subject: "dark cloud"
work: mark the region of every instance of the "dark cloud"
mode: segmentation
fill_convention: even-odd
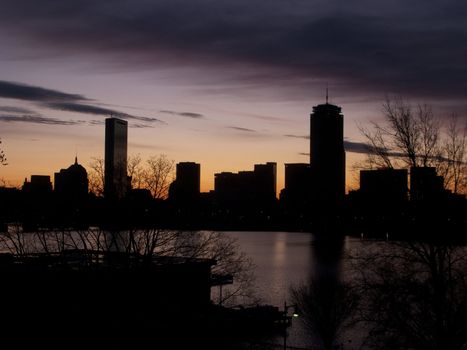
[[[366,143],[362,142],[358,142],[346,140],[344,140],[344,148],[346,152],[356,153],[363,154],[374,153],[371,149]],[[283,136],[287,137],[296,138],[297,138],[309,140],[311,136],[305,135],[300,135],[288,134]],[[392,153],[390,151],[390,155],[394,156],[398,156],[400,154]],[[309,155],[309,153],[301,153],[299,154],[305,155]]]
[[[152,150],[165,150],[166,148],[159,145],[155,145],[143,143],[134,142],[130,142],[129,144],[130,148],[135,149],[133,148]]]
[[[178,114],[181,116],[192,118],[203,118],[204,116],[202,114],[189,112],[183,112]]]
[[[383,0],[379,1],[357,0],[347,3],[335,0],[273,0],[201,1],[175,0],[148,1],[142,0],[121,0],[117,2],[98,2],[87,0],[70,0],[58,3],[54,0],[43,0],[40,7],[34,6],[32,0],[7,0],[2,2],[0,17],[0,30],[13,38],[27,41],[28,47],[52,48],[51,53],[90,55],[111,58],[115,68],[121,67],[134,69],[161,68],[168,66],[188,66],[216,68],[243,84],[258,83],[264,86],[274,80],[278,87],[294,84],[302,88],[313,87],[327,81],[338,90],[359,94],[403,93],[418,97],[451,98],[464,98],[467,91],[467,66],[464,61],[467,54],[467,22],[467,3],[462,0],[434,1],[426,0]],[[22,89],[14,93],[41,100],[52,91],[29,91]],[[74,95],[75,99],[83,96]]]
[[[310,137],[311,136],[305,135],[299,135],[288,134],[284,135],[286,137],[295,138],[308,139],[309,141]]]
[[[344,140],[344,147],[345,151],[353,153],[357,153],[364,154],[372,153],[369,147],[366,143],[360,142],[348,141]]]
[[[60,91],[34,86],[28,85],[16,82],[0,81],[0,97],[7,98],[31,101],[59,101],[63,100],[72,101],[82,101],[87,99],[83,96],[78,94],[73,94],[65,93]]]
[[[362,142],[356,142],[352,141],[344,140],[344,147],[347,152],[363,154],[376,154],[375,150],[371,146],[366,143]],[[385,151],[389,156],[394,157],[403,157],[403,154],[399,152],[395,152],[391,150],[387,149]]]
[[[202,114],[191,112],[178,112],[167,110],[162,110],[159,112],[167,114],[174,115],[191,118],[198,119],[204,118],[204,115]]]
[[[109,117],[111,116],[126,119],[132,119],[150,123],[157,122],[166,124],[165,122],[156,118],[150,117],[145,117],[132,115],[114,110],[106,108],[96,106],[92,105],[75,103],[71,102],[55,102],[53,103],[47,103],[43,105],[49,108],[66,111],[97,115],[103,115]]]
[[[15,82],[0,81],[0,97],[5,98],[9,98],[23,100],[33,102],[38,104],[42,107],[46,107],[51,109],[88,114],[119,117],[125,119],[131,119],[141,121],[147,123],[152,123],[157,122],[166,124],[166,122],[154,117],[137,116],[111,109],[83,103],[91,100],[79,94],[71,94],[59,91],[36,86],[26,85],[21,83]],[[26,117],[32,117],[36,114],[35,112],[24,108],[4,106],[0,106],[0,111],[11,113],[31,114]],[[142,124],[138,124],[140,128]]]
[[[91,125],[104,125],[104,120],[92,120],[88,121],[88,124]]]
[[[239,131],[251,133],[255,133],[257,132],[256,130],[240,127],[233,126],[229,126],[225,128],[233,129]]]
[[[152,125],[137,123],[132,123],[128,126],[131,128],[139,128],[137,129],[146,128],[154,128],[154,126]]]
[[[72,125],[83,124],[83,121],[69,120],[64,120],[53,118],[45,117],[37,115],[24,115],[20,116],[14,115],[0,115],[0,122],[11,122],[32,123],[36,124],[57,125]]]
[[[8,106],[0,106],[0,112],[14,113],[23,114],[34,114],[35,112],[29,109],[24,108],[20,107]]]

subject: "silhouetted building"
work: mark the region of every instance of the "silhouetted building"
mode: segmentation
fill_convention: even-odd
[[[285,165],[285,184],[284,188],[281,192],[280,198],[283,203],[287,205],[298,206],[304,205],[310,201],[310,189],[312,182],[311,164],[303,163],[290,163]]]
[[[408,198],[408,173],[406,169],[379,169],[377,170],[364,170],[360,171],[360,192],[362,200],[369,205],[372,206],[376,205],[381,206],[388,207],[400,205],[407,202]]]
[[[79,164],[78,165],[77,157],[75,157],[75,163],[66,169],[61,169],[60,172],[56,172],[54,176],[54,190],[58,197],[62,198],[66,198],[70,200],[82,200],[86,198],[88,194],[88,181],[87,172],[85,168]]]
[[[55,207],[53,211],[53,216],[52,220],[54,224],[63,227],[84,228],[88,227],[88,206],[89,202],[88,189],[88,179],[86,169],[78,163],[77,157],[75,157],[75,162],[66,169],[62,169],[54,174],[54,201]]]
[[[80,339],[74,341],[72,348],[88,348],[90,343],[103,348],[121,348],[122,342],[132,348],[137,344],[137,348],[148,347],[150,343],[157,343],[157,348],[191,348],[187,345],[173,347],[182,326],[184,335],[197,326],[197,335],[206,330],[195,323],[211,310],[211,285],[214,280],[210,268],[216,264],[216,260],[193,258],[132,254],[122,252],[82,250],[61,250],[56,254],[49,252],[15,255],[8,253],[0,255],[0,270],[5,288],[0,289],[0,299],[9,301],[2,305],[2,328],[14,331],[14,327],[8,327],[7,323],[13,325],[21,323],[21,331],[33,334],[31,344],[37,345],[41,338],[48,338],[42,345],[49,349],[63,348],[65,340],[81,333]],[[155,341],[153,336],[142,342],[137,338],[141,336],[140,328],[148,325],[161,332]],[[126,335],[115,342],[109,339],[109,332],[122,332]],[[100,317],[89,317],[97,312]],[[57,333],[52,336],[51,330]]]
[[[107,118],[105,121],[105,176],[104,197],[111,199],[120,199],[125,197],[129,187],[129,183],[127,173],[127,131],[128,125],[127,121],[115,118]]]
[[[26,231],[40,227],[49,227],[53,213],[52,198],[52,184],[50,180],[50,176],[42,175],[32,175],[29,183],[26,178],[22,188],[22,205],[21,203],[23,229]]]
[[[276,201],[276,175],[277,177],[276,163],[268,162],[267,164],[256,164],[253,171],[241,171],[237,173],[225,172],[215,174],[215,197],[218,204],[225,207],[236,208],[243,206],[244,210],[248,207],[255,207],[259,210],[270,205]]]
[[[258,198],[263,198],[267,201],[274,200],[276,197],[277,170],[277,164],[274,162],[268,162],[265,164],[254,164],[254,174],[256,185],[255,185]]]
[[[311,194],[312,176],[310,163],[290,163],[285,165],[285,185],[280,194],[281,219],[288,229],[301,229],[308,228],[312,211],[311,206],[312,197]]]
[[[0,231],[6,231],[7,227],[4,223],[11,222],[19,222],[22,214],[24,214],[24,209],[21,204],[22,196],[22,192],[18,188],[14,188],[0,187]]]
[[[215,173],[215,181],[214,188],[216,201],[220,204],[237,205],[241,202],[253,199],[254,187],[254,173],[251,171],[241,171],[237,173],[227,172]]]
[[[326,209],[330,206],[332,207],[342,203],[345,195],[345,154],[343,142],[343,117],[340,107],[331,104],[327,103],[313,107],[313,111],[310,117],[310,161],[313,173],[312,184],[312,189],[313,201],[316,207]]]
[[[187,203],[192,203],[198,200],[200,196],[200,164],[192,162],[181,162],[176,165],[176,177],[175,181],[171,185],[169,191],[169,199],[180,204]]]
[[[434,167],[412,167],[410,170],[410,197],[411,201],[431,201],[440,199],[446,192],[444,188],[444,180],[442,176],[438,176]]]
[[[23,192],[27,194],[31,194],[37,196],[46,195],[50,195],[52,191],[52,184],[49,176],[43,175],[31,175],[31,179],[29,183],[26,178],[22,187]]]

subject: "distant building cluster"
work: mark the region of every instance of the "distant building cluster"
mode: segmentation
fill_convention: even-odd
[[[465,221],[466,197],[452,194],[443,187],[444,178],[438,175],[435,168],[425,167],[406,169],[386,169],[364,170],[360,171],[360,188],[345,195],[345,162],[343,116],[341,108],[327,102],[316,106],[310,116],[310,163],[285,163],[285,187],[277,194],[277,163],[254,164],[253,170],[236,172],[221,172],[215,174],[213,191],[202,193],[200,189],[201,175],[201,165],[194,162],[181,162],[176,165],[176,176],[169,189],[167,200],[154,200],[148,190],[131,188],[131,179],[127,173],[128,135],[128,122],[117,118],[108,118],[105,122],[105,153],[104,198],[89,195],[87,171],[77,160],[67,168],[55,173],[53,187],[49,176],[32,175],[29,182],[26,178],[21,191],[4,188],[0,188],[0,196],[14,205],[2,208],[0,222],[19,220],[31,225],[115,225],[157,225],[176,228],[302,229],[313,229],[331,223],[337,223],[344,229],[362,230],[378,222],[385,229],[428,213]]]

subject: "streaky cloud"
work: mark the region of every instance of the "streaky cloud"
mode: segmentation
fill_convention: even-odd
[[[288,134],[284,135],[286,137],[295,138],[308,139],[309,141],[310,137],[311,136],[303,135],[299,135]]]
[[[152,150],[161,150],[166,149],[163,147],[149,144],[134,142],[129,142],[129,146],[133,148],[143,149]]]
[[[365,154],[370,154],[374,153],[369,146],[369,145],[363,142],[356,142],[352,141],[344,140],[344,147],[345,151],[352,153]]]
[[[352,153],[363,154],[377,154],[378,152],[368,144],[364,142],[359,142],[344,140],[344,145],[345,151]],[[393,150],[387,149],[381,149],[380,151],[386,152],[388,156],[393,157],[401,157],[405,156],[402,153],[398,152],[394,152]]]
[[[0,122],[5,122],[9,123],[13,122],[28,123],[38,124],[53,125],[74,125],[83,124],[84,122],[80,120],[65,120],[47,117],[45,117],[38,115],[24,115],[20,116],[14,115],[0,115]]]
[[[8,106],[0,106],[0,112],[14,113],[23,114],[35,114],[35,112],[29,109],[24,108],[20,107]]]
[[[132,128],[139,128],[137,129],[146,128],[155,128],[153,127],[155,126],[146,124],[138,123],[133,123],[129,124],[129,127]]]
[[[104,125],[104,120],[89,120],[88,123],[90,125]]]
[[[167,110],[160,110],[161,113],[179,116],[191,118],[196,119],[200,119],[205,117],[203,114],[191,112],[179,112]]]
[[[257,131],[256,130],[240,127],[232,126],[228,126],[225,128],[227,128],[239,131],[251,133],[257,133]]]
[[[71,112],[76,112],[85,114],[102,115],[118,117],[124,119],[132,119],[141,121],[149,123],[160,123],[167,124],[167,123],[157,118],[151,117],[137,116],[118,111],[111,109],[100,107],[93,105],[85,104],[70,102],[54,102],[52,103],[45,103],[44,106],[53,109]]]
[[[374,152],[369,145],[363,142],[358,142],[346,140],[344,140],[344,148],[346,152],[362,154],[373,154]],[[307,135],[302,135],[286,134],[285,137],[294,138],[304,139],[309,140],[311,136]],[[390,153],[390,155],[398,156],[398,154],[396,153]],[[302,155],[309,155],[309,153],[304,154]]]
[[[181,116],[192,118],[203,118],[204,116],[202,114],[189,112],[183,112],[178,114]]]
[[[8,81],[0,81],[0,97],[5,98],[17,99],[22,100],[39,102],[54,101],[84,101],[88,100],[82,95],[78,94],[71,94],[59,91],[36,86],[29,85],[21,83]]]

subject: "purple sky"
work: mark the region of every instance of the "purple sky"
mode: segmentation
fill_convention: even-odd
[[[66,0],[62,1],[2,0],[0,15],[0,134],[10,165],[1,168],[0,176],[15,185],[31,174],[50,174],[72,163],[75,153],[86,167],[92,156],[103,156],[103,119],[111,114],[128,119],[130,126],[130,154],[140,153],[144,158],[152,154],[164,153],[176,161],[196,161],[202,164],[203,190],[211,189],[214,172],[252,169],[254,163],[277,161],[279,166],[280,189],[284,162],[307,162],[308,116],[312,106],[324,102],[326,85],[330,88],[331,102],[343,107],[349,166],[361,155],[362,149],[356,124],[381,118],[381,104],[387,96],[401,96],[415,103],[430,103],[441,117],[456,112],[463,118],[467,102],[467,3],[463,1],[400,0],[362,1],[313,0],[159,1],[128,0],[110,1]]]

